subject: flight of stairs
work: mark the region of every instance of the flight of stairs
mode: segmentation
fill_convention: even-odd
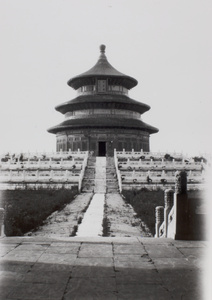
[[[106,160],[106,193],[119,193],[118,181],[117,179],[115,166],[113,157],[107,157]],[[89,157],[82,184],[82,192],[95,192],[94,188],[95,186],[95,177],[96,157]]]
[[[82,192],[86,192],[91,193],[89,192],[94,192],[95,180],[95,173],[96,157],[92,157],[92,156],[88,158],[87,167],[86,167],[84,176],[82,184]]]
[[[115,166],[114,159],[113,157],[107,157],[106,170],[106,181],[107,193],[119,193],[118,181],[117,178]]]

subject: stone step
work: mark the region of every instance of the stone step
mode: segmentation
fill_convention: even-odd
[[[82,193],[93,193],[94,191],[93,187],[92,189],[88,189],[84,188],[82,189]]]
[[[112,175],[114,174],[107,175],[106,173],[106,178],[110,180],[116,180],[116,174]]]
[[[114,189],[112,190],[107,190],[107,193],[112,194],[119,194],[119,190],[118,189]]]

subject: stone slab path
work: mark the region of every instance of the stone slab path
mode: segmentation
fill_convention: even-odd
[[[177,241],[170,239],[160,239],[135,237],[129,238],[114,238],[110,237],[88,238],[73,237],[67,238],[49,238],[38,236],[40,237],[5,237],[0,239],[0,300],[19,300],[37,300],[42,299],[49,300],[96,299],[117,300],[121,299],[134,300],[140,299],[149,300],[168,300],[172,299],[203,300],[212,299],[208,294],[211,278],[205,279],[204,259],[207,246],[207,242],[191,241]],[[208,297],[204,297],[205,290]]]
[[[96,157],[95,175],[95,182],[94,193],[106,193],[106,157]]]
[[[78,228],[76,235],[81,237],[86,236],[90,237],[97,236],[102,236],[102,222],[104,215],[104,209],[105,195],[103,194],[94,194],[94,195],[81,223]]]

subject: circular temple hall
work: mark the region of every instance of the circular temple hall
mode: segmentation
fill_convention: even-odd
[[[157,133],[158,129],[145,123],[141,119],[141,115],[150,109],[149,105],[134,100],[129,97],[129,90],[137,85],[137,80],[116,70],[108,61],[105,52],[105,45],[100,45],[100,56],[96,64],[88,71],[72,78],[68,81],[68,85],[77,91],[76,98],[56,106],[56,110],[63,114],[65,118],[63,122],[47,130],[56,135],[56,150],[68,151],[70,148],[73,152],[79,150],[84,151],[92,151],[95,156],[114,156],[114,149],[121,152],[124,148],[127,151],[139,151],[150,152],[150,147],[149,142],[150,134]]]

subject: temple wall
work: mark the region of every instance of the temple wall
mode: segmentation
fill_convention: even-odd
[[[127,130],[115,129],[111,130],[107,129],[97,129],[89,130],[83,129],[85,130],[74,130],[61,133],[57,135],[57,151],[64,150],[62,151],[67,151],[70,149],[76,152],[79,148],[82,151],[93,151],[94,155],[98,156],[105,153],[106,156],[114,156],[114,149],[121,152],[124,148],[127,151],[131,151],[133,148],[135,151],[139,151],[142,149],[146,152],[150,152],[149,145],[149,133],[131,129]],[[100,143],[102,144],[103,150],[100,150]],[[100,151],[104,151],[101,154]]]

